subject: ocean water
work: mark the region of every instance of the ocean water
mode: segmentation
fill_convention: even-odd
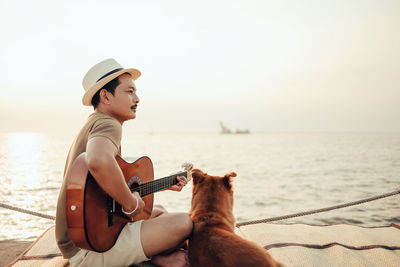
[[[155,178],[161,178],[181,170],[180,165],[187,161],[192,162],[195,167],[214,175],[221,175],[234,170],[238,175],[234,180],[235,200],[234,213],[238,222],[279,216],[353,201],[400,189],[400,133],[264,133],[245,135],[225,135],[211,134],[124,134],[122,145],[122,155],[128,161],[139,156],[146,155],[153,159]],[[48,214],[55,215],[58,192],[61,183],[66,156],[74,136],[55,136],[33,133],[0,134],[0,202]],[[335,224],[342,223],[370,226],[377,226],[400,223],[400,195],[348,208],[281,221],[283,223]],[[43,219],[9,210],[0,208],[0,240],[33,240],[48,227],[54,224],[53,220]],[[155,203],[164,205],[171,212],[189,212],[192,186],[190,182],[181,192],[166,191],[155,194]]]

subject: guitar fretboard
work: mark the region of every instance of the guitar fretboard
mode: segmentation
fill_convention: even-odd
[[[167,177],[147,182],[137,185],[138,184],[133,184],[131,190],[133,192],[138,192],[141,197],[143,197],[147,195],[152,194],[159,191],[169,187],[178,183],[176,178],[179,176],[183,176],[187,179],[187,172],[185,171],[186,172],[181,172]]]

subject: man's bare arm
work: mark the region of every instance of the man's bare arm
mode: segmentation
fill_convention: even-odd
[[[99,136],[101,137],[93,137],[88,141],[86,149],[86,163],[91,173],[97,182],[104,191],[120,204],[121,204],[125,211],[129,212],[135,209],[136,205],[138,205],[138,212],[143,210],[144,206],[144,202],[136,192],[135,195],[138,198],[139,204],[131,193],[126,183],[122,172],[115,158],[118,152],[116,147],[108,138]]]

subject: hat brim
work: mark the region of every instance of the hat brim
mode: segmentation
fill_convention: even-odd
[[[130,68],[128,69],[124,69],[107,76],[99,81],[88,90],[85,93],[82,99],[83,106],[84,105],[89,106],[93,105],[91,103],[93,97],[96,93],[99,90],[105,85],[112,80],[117,77],[125,73],[127,73],[131,74],[133,80],[135,80],[141,76],[141,72],[136,69]]]

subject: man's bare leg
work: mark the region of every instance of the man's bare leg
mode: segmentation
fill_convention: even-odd
[[[186,252],[179,250],[168,255],[155,256],[169,249],[175,248],[179,245],[189,236],[192,231],[193,224],[188,214],[184,213],[169,213],[143,221],[141,229],[141,238],[142,246],[146,256],[153,257],[152,262],[161,266],[186,266],[188,263]]]

